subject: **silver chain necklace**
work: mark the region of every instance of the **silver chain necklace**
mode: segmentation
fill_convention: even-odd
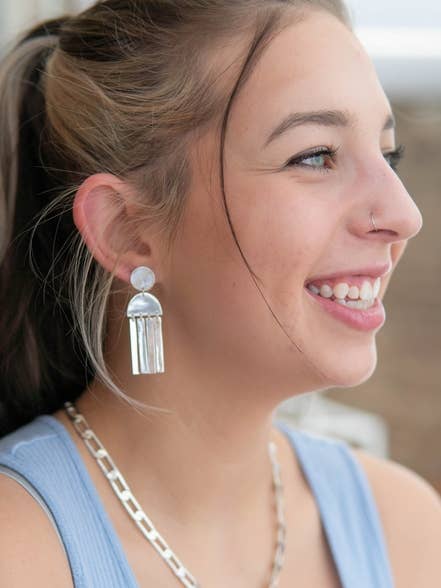
[[[84,441],[90,453],[94,457],[120,501],[123,505],[144,536],[155,549],[181,582],[186,588],[201,588],[201,586],[184,566],[174,553],[140,506],[123,477],[110,456],[81,413],[79,413],[72,402],[65,402],[64,407],[77,432]],[[273,479],[273,487],[276,501],[277,523],[277,539],[274,559],[268,588],[277,588],[279,577],[283,564],[285,547],[286,527],[284,515],[283,488],[280,476],[280,467],[276,458],[276,444],[271,441],[268,446],[272,467]]]

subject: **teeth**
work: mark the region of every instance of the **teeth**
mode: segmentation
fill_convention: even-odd
[[[371,307],[372,307],[375,301],[371,299],[372,300],[367,300],[347,301],[346,306],[353,309],[366,310]]]
[[[380,291],[381,285],[381,278],[377,278],[374,284],[373,289],[373,298],[376,299]]]
[[[360,295],[359,288],[356,286],[352,286],[349,290],[348,296],[350,299],[355,300],[359,299]]]
[[[357,309],[366,309],[372,306],[377,298],[381,288],[381,278],[377,278],[373,285],[367,280],[364,281],[361,287],[353,286],[343,282],[339,283],[333,288],[329,284],[324,284],[320,287],[310,284],[306,287],[315,294],[329,299],[334,297],[334,301],[341,305]]]
[[[360,300],[350,300],[345,304],[350,308],[360,308],[359,304],[364,301]]]
[[[371,284],[369,281],[365,281],[362,286],[360,290],[360,296],[361,300],[371,300],[373,297],[373,289]]]
[[[320,295],[323,297],[327,298],[331,298],[333,295],[333,290],[329,285],[325,284],[321,286],[320,291]]]
[[[333,292],[336,298],[341,299],[345,299],[350,289],[349,285],[345,283],[339,283],[334,287]]]

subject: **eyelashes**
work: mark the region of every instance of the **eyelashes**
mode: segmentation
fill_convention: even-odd
[[[397,168],[400,162],[403,158],[405,151],[405,147],[402,143],[393,151],[383,155],[388,160],[391,167],[394,171],[397,171]]]
[[[322,172],[326,172],[330,170],[328,168],[307,164],[306,165],[305,161],[310,160],[318,160],[326,158],[334,163],[338,148],[329,147],[327,148],[320,148],[295,157],[289,160],[287,164],[288,167],[298,167],[310,169]]]
[[[289,160],[286,165],[288,167],[297,167],[304,168],[325,173],[330,171],[336,160],[336,155],[339,149],[340,148],[328,147],[322,147],[295,157]],[[397,168],[404,155],[405,149],[405,145],[399,145],[395,150],[383,154],[384,157],[394,171],[397,171]],[[312,165],[304,162],[309,160],[319,162],[319,165]],[[330,163],[331,167],[324,167],[320,166],[320,162],[326,163]]]

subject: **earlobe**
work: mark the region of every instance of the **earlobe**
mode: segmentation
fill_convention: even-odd
[[[73,220],[87,247],[94,257],[110,274],[118,264],[114,275],[129,284],[131,271],[135,267],[149,263],[149,257],[146,253],[144,245],[142,254],[133,249],[134,244],[125,239],[126,232],[122,229],[127,216],[124,196],[127,189],[125,183],[112,174],[100,173],[88,177],[79,188],[75,196],[73,204]]]

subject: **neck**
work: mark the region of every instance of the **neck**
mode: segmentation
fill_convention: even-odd
[[[106,448],[142,506],[153,513],[170,513],[170,524],[191,525],[192,529],[204,529],[214,521],[221,527],[237,526],[237,520],[266,518],[268,525],[274,525],[272,474],[268,445],[271,440],[276,443],[278,460],[282,469],[282,483],[288,472],[292,475],[294,462],[293,451],[285,436],[273,424],[275,407],[287,396],[286,390],[278,391],[267,371],[258,374],[241,368],[234,359],[228,360],[228,349],[221,363],[217,355],[207,348],[203,357],[194,358],[189,343],[177,340],[175,331],[168,338],[165,373],[136,376],[132,376],[129,345],[125,337],[115,337],[106,358],[107,365],[111,365],[114,379],[129,398],[161,410],[134,409],[95,379],[76,402],[77,407]],[[266,514],[262,516],[263,505],[268,505]],[[297,475],[297,486],[302,485]]]
[[[173,518],[183,525],[189,524],[205,526],[215,516],[227,524],[237,517],[261,508],[261,504],[271,504],[272,484],[272,471],[267,444],[272,440],[278,444],[279,437],[272,424],[272,412],[260,413],[249,400],[223,395],[212,388],[191,386],[191,391],[182,388],[169,400],[164,389],[162,399],[158,390],[144,390],[144,402],[169,411],[143,414],[127,405],[98,383],[94,382],[75,404],[108,451],[135,494],[148,495],[148,505],[157,500],[157,508],[164,512],[173,513]],[[223,399],[213,406],[213,398]]]

